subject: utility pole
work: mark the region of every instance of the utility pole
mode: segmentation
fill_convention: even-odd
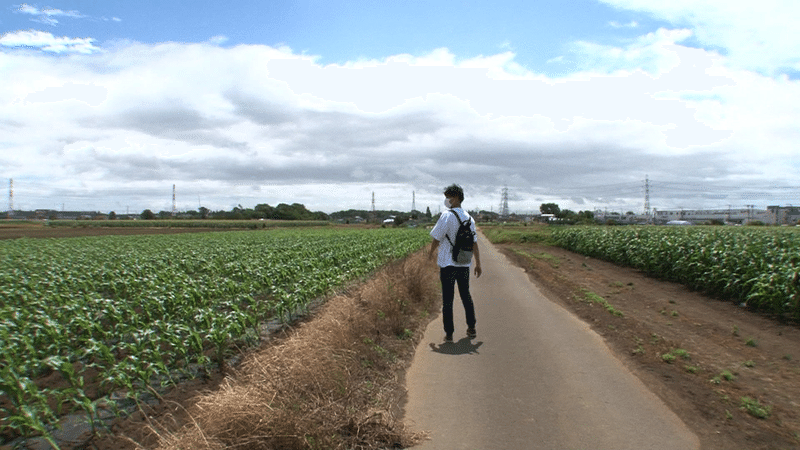
[[[173,184],[172,195],[172,216],[173,218],[176,214],[176,186],[177,185]]]

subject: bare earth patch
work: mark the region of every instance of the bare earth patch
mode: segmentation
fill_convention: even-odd
[[[698,435],[704,449],[800,449],[800,328],[795,324],[781,324],[776,319],[751,312],[732,303],[707,297],[678,284],[649,278],[636,271],[553,247],[537,244],[499,245],[500,249],[527,272],[552,300],[558,302],[590,324],[606,341],[618,357]]]

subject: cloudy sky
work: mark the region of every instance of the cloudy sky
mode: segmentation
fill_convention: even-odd
[[[389,0],[154,1],[55,0],[44,3],[0,2],[0,210],[8,210],[6,188],[13,178],[13,208],[131,212],[171,210],[174,184],[178,210],[217,209],[298,202],[313,210],[371,209],[374,192],[376,209],[410,210],[415,195],[417,209],[439,211],[444,187],[455,182],[465,187],[467,208],[499,211],[502,189],[507,187],[511,212],[537,211],[541,203],[552,202],[573,210],[643,211],[646,186],[654,209],[800,205],[800,2],[793,0],[543,0],[495,1]]]

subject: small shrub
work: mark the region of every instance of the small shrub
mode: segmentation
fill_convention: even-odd
[[[666,362],[671,364],[673,362],[679,357],[685,360],[691,359],[689,352],[683,349],[677,348],[678,349],[673,349],[668,353],[662,355],[662,359]]]
[[[768,418],[771,414],[771,406],[767,405],[761,405],[759,401],[755,399],[745,396],[740,398],[741,404],[741,409],[745,411],[749,414],[757,418],[764,419]]]
[[[719,374],[719,375],[727,381],[733,381],[736,379],[735,375],[728,370],[725,370]]]
[[[583,298],[576,296],[576,299],[590,304],[597,303],[604,307],[608,312],[615,316],[621,317],[625,315],[622,311],[618,310],[612,305],[608,303],[606,299],[599,295],[584,288],[585,289],[581,289],[583,294]]]
[[[691,359],[689,352],[683,349],[678,348],[673,350],[672,353],[679,357],[680,357],[685,360]]]

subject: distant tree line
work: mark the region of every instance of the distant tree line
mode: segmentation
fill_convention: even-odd
[[[267,204],[259,204],[252,208],[245,208],[241,205],[238,205],[229,211],[212,211],[205,207],[201,207],[196,211],[187,211],[179,213],[179,218],[194,219],[256,220],[260,219],[271,220],[328,220],[329,216],[323,212],[314,212],[310,211],[302,204],[297,203],[289,204],[281,203],[274,207]],[[172,212],[162,211],[157,214],[146,208],[140,215],[140,218],[144,220],[165,219],[173,217]]]
[[[540,205],[540,212],[543,214],[551,214],[556,218],[563,223],[568,223],[572,224],[581,223],[587,223],[585,224],[595,223],[594,212],[590,211],[583,211],[575,212],[568,209],[561,210],[558,204],[554,203],[544,203]]]
[[[368,222],[381,222],[389,218],[394,218],[394,223],[399,225],[410,220],[423,220],[428,221],[432,218],[429,207],[425,213],[415,210],[410,212],[403,212],[392,210],[377,210],[373,211],[352,209],[331,213],[329,217],[331,220],[344,221],[351,221],[360,218]]]

